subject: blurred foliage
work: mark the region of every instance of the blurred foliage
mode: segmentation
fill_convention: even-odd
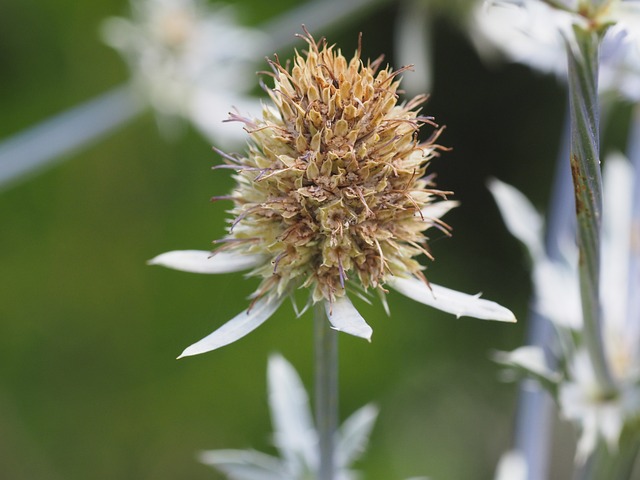
[[[216,448],[269,448],[265,377],[267,354],[278,350],[295,365],[308,386],[312,379],[311,317],[295,319],[289,306],[245,339],[212,354],[175,361],[177,353],[243,309],[253,287],[241,275],[201,276],[147,267],[144,261],[163,251],[184,248],[206,248],[224,232],[225,204],[209,204],[209,196],[227,193],[232,183],[227,173],[209,169],[220,161],[205,141],[190,131],[171,144],[161,138],[149,113],[105,140],[59,163],[56,167],[0,193],[0,293],[0,477],[14,480],[215,479],[219,474],[195,462],[195,451]],[[345,414],[372,400],[382,411],[361,468],[368,479],[403,478],[414,475],[467,480],[490,477],[500,454],[509,447],[515,401],[515,387],[498,382],[498,368],[488,358],[493,349],[513,349],[522,342],[530,288],[525,253],[505,230],[484,183],[490,175],[514,184],[541,208],[546,204],[564,109],[564,94],[554,80],[540,77],[519,66],[484,66],[448,13],[434,18],[435,84],[425,112],[448,126],[440,141],[454,149],[432,163],[441,188],[454,190],[462,206],[447,217],[454,230],[453,239],[433,238],[435,259],[426,273],[434,282],[468,292],[478,292],[511,308],[521,321],[517,326],[450,317],[391,293],[392,318],[386,318],[379,304],[356,304],[374,328],[373,343],[341,336],[341,408]],[[98,40],[97,28],[103,18],[129,12],[125,0],[3,0],[0,10],[0,139],[124,82],[128,72],[118,56]],[[348,52],[356,48],[358,31],[363,31],[365,57],[391,52],[396,4],[392,3],[325,34]],[[258,24],[299,4],[293,0],[234,1],[246,23]],[[260,58],[256,70],[266,68]],[[301,26],[291,25],[292,36]]]

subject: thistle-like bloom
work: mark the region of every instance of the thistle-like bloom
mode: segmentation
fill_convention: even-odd
[[[512,312],[494,303],[428,283],[417,258],[421,254],[431,257],[425,232],[433,226],[448,236],[451,228],[439,218],[457,203],[444,199],[448,193],[435,189],[432,175],[425,175],[428,162],[443,148],[435,143],[441,130],[428,117],[420,115],[418,108],[426,99],[422,95],[399,105],[397,93],[400,72],[380,67],[382,59],[364,64],[359,49],[350,61],[323,41],[317,43],[307,33],[308,52],[297,54],[290,71],[277,61],[271,62],[275,86],[268,92],[274,105],[264,107],[262,119],[231,118],[244,123],[251,139],[247,156],[224,155],[226,167],[236,170],[237,185],[232,194],[234,222],[216,252],[178,251],[159,255],[149,263],[200,273],[217,273],[246,269],[262,280],[249,309],[206,338],[185,350],[183,356],[205,352],[230,343],[251,331],[271,316],[282,302],[298,288],[310,289],[309,304],[323,302],[333,328],[370,340],[372,330],[350,302],[347,293],[377,290],[386,309],[385,284],[420,302],[454,314],[515,322]],[[424,124],[432,125],[435,131],[425,143],[418,140],[418,129]]]
[[[231,480],[299,480],[317,478],[319,464],[318,445],[318,435],[311,412],[309,398],[302,382],[292,365],[279,355],[274,355],[269,359],[267,375],[271,416],[274,428],[273,441],[279,452],[280,458],[252,450],[213,450],[202,452],[199,456],[201,461],[224,473]],[[336,467],[336,480],[354,480],[359,477],[350,467],[365,452],[370,434],[379,410],[373,405],[369,404],[359,409],[348,418],[337,432]]]
[[[554,394],[564,417],[576,423],[582,432],[577,451],[578,460],[584,460],[593,451],[599,439],[605,440],[612,449],[616,447],[625,424],[636,421],[640,415],[640,349],[637,310],[637,295],[640,290],[640,279],[629,276],[629,266],[637,252],[638,225],[632,225],[633,170],[627,160],[614,154],[606,160],[604,174],[604,200],[601,275],[603,318],[603,342],[616,387],[615,394],[603,393],[598,385],[593,367],[581,339],[582,318],[579,291],[577,246],[567,243],[563,258],[553,261],[546,257],[542,248],[542,218],[516,189],[497,181],[492,182],[491,189],[511,232],[527,246],[533,260],[533,277],[537,310],[551,320],[558,330],[560,351],[554,352],[560,359],[558,372],[551,370],[541,349],[533,346],[522,347],[507,354],[501,354],[497,359],[527,372],[529,376],[538,380]]]
[[[156,112],[161,126],[180,118],[190,121],[209,139],[220,142],[243,138],[243,131],[222,123],[231,105],[242,111],[259,112],[259,102],[246,94],[254,86],[251,77],[254,70],[253,63],[260,56],[266,40],[260,32],[239,25],[230,7],[209,5],[201,0],[131,0],[132,18],[110,18],[105,21],[102,31],[105,42],[120,52],[128,63],[136,90]]]

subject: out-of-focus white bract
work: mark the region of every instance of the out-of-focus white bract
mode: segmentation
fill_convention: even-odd
[[[188,120],[209,139],[219,145],[236,145],[244,136],[241,126],[221,122],[228,117],[230,106],[234,106],[244,114],[260,112],[259,102],[247,94],[254,86],[255,62],[259,60],[268,38],[256,30],[238,24],[235,13],[229,6],[211,5],[201,0],[131,0],[132,18],[110,18],[104,22],[102,32],[105,42],[120,52],[127,62],[137,91],[157,113],[160,126],[166,129],[180,119]]]

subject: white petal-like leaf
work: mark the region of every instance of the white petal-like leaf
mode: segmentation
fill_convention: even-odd
[[[403,82],[403,88],[407,93],[408,97],[427,91],[431,91],[431,86],[433,78],[433,44],[432,40],[433,32],[431,27],[432,21],[429,6],[424,2],[403,2],[398,12],[394,34],[395,56],[399,65],[414,65],[412,75],[407,75]]]
[[[568,265],[563,262],[554,262],[542,259],[535,264],[532,274],[532,278],[536,294],[534,307],[538,313],[543,315],[558,326],[577,330],[581,328],[582,322],[582,308],[580,298],[580,289],[577,269],[574,264]]]
[[[339,432],[339,438],[336,450],[336,464],[339,469],[346,469],[364,453],[367,447],[368,441],[379,411],[377,407],[372,404],[368,404],[353,413],[342,425]]]
[[[239,314],[206,337],[185,349],[178,358],[195,355],[208,352],[229,344],[245,336],[266,321],[277,309],[283,301],[283,297],[265,297],[255,302],[253,307]]]
[[[198,457],[201,462],[214,468],[222,472],[233,480],[282,480],[288,478],[284,469],[279,459],[273,457],[253,450],[213,450],[201,452]]]
[[[213,253],[209,251],[193,250],[178,250],[164,253],[157,256],[147,262],[150,265],[158,265],[177,270],[194,273],[213,274],[227,273],[245,270],[255,267],[263,263],[265,259],[263,255],[241,254],[224,251]]]
[[[269,402],[274,430],[274,439],[276,444],[287,464],[296,464],[303,460],[306,467],[299,470],[314,469],[318,462],[317,449],[317,436],[314,426],[308,395],[300,378],[292,365],[279,355],[272,355],[269,360],[268,369]]]
[[[538,71],[557,74],[560,79],[566,77],[566,55],[563,55],[563,37],[569,37],[573,17],[568,13],[552,8],[547,2],[507,0],[508,1],[476,2],[470,27],[471,39],[481,55],[489,61],[494,61],[504,57],[512,61],[524,64]]]
[[[366,322],[353,305],[346,295],[336,299],[333,303],[325,302],[325,308],[327,316],[332,327],[336,330],[356,336],[371,341],[372,329]]]
[[[607,156],[603,174],[604,187],[603,196],[601,277],[600,282],[603,313],[606,320],[607,326],[618,331],[629,330],[629,325],[637,323],[635,319],[629,318],[627,311],[630,299],[633,303],[633,298],[628,298],[628,292],[636,292],[630,289],[629,281],[636,281],[635,277],[630,280],[629,273],[634,260],[631,256],[633,252],[632,246],[633,230],[632,222],[634,173],[630,163],[619,152]],[[638,329],[634,324],[633,329]]]
[[[441,218],[452,209],[459,205],[459,201],[449,200],[445,200],[432,203],[427,205],[420,210],[421,214],[427,221],[431,219],[439,219]]]
[[[388,285],[400,293],[414,300],[424,304],[455,315],[459,317],[466,316],[487,320],[494,320],[508,322],[517,322],[514,314],[509,310],[494,302],[479,298],[479,294],[471,295],[453,290],[434,284],[430,284],[431,289],[421,280],[414,278],[403,278],[397,277],[388,282]]]
[[[537,378],[543,380],[553,383],[560,381],[560,375],[549,368],[544,351],[541,347],[531,345],[527,345],[518,348],[510,352],[496,352],[494,356],[494,360],[500,363],[520,368],[525,370]]]
[[[525,457],[519,450],[511,450],[502,455],[499,461],[495,477],[495,480],[526,480],[528,477],[528,469]]]
[[[497,179],[489,179],[488,186],[499,208],[505,223],[509,231],[527,247],[533,259],[536,259],[544,255],[543,234],[543,219],[526,197],[519,191],[513,187]]]

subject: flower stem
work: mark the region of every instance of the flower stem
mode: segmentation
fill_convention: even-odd
[[[631,479],[634,472],[635,461],[637,457],[640,446],[640,441],[637,437],[631,436],[628,437],[623,434],[619,444],[615,453],[609,453],[609,447],[601,441],[584,465],[578,472],[577,477],[580,480],[598,480],[602,479],[613,480],[626,480]]]
[[[569,90],[572,133],[570,161],[574,187],[578,233],[580,284],[584,324],[583,336],[599,387],[604,395],[615,392],[615,386],[607,364],[602,338],[599,278],[600,274],[600,238],[602,207],[602,182],[599,155],[599,111],[597,91],[599,33],[585,30],[574,25],[575,43],[568,41]]]
[[[333,480],[335,476],[335,440],[338,423],[338,353],[337,332],[330,327],[325,310],[324,302],[317,302],[314,308],[315,373],[315,409],[319,440],[320,463],[318,473],[318,480]]]
[[[2,141],[0,145],[0,191],[13,184],[22,177],[26,177],[43,168],[57,158],[78,151],[119,128],[133,119],[143,111],[143,106],[129,86],[120,86],[95,98]]]
[[[628,155],[634,169],[634,180],[631,219],[632,230],[631,234],[633,239],[640,239],[640,105],[634,105],[633,114],[627,149]],[[628,277],[629,281],[628,290],[628,304],[627,308],[628,330],[635,340],[640,343],[640,325],[634,319],[640,319],[640,296],[636,294],[640,289],[640,248],[632,248],[630,253],[629,270]]]
[[[545,480],[549,475],[550,452],[554,410],[551,396],[542,386],[525,380],[521,384],[519,391],[515,436],[515,446],[518,451],[522,452],[526,460],[528,473],[527,480]],[[556,162],[556,170],[546,224],[545,250],[548,258],[553,261],[563,261],[561,246],[565,238],[575,238],[575,230],[572,218],[575,209],[571,187],[572,183],[570,170],[566,162],[570,147],[570,117],[567,107],[560,146]],[[527,343],[545,349],[552,345],[556,331],[549,319],[536,312],[532,305],[530,309],[527,336]],[[554,357],[549,354],[547,361],[550,367],[555,367]]]

